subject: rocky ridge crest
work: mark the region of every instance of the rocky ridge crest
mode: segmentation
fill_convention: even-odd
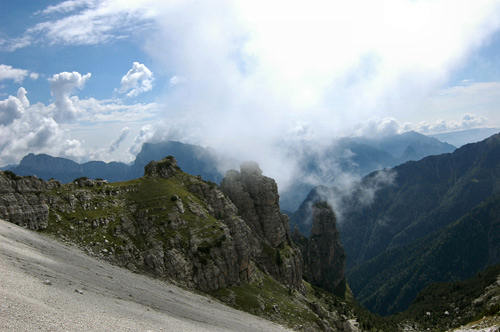
[[[333,305],[328,294],[316,299],[311,286],[302,281],[303,269],[302,255],[291,239],[287,217],[279,211],[277,186],[273,179],[264,176],[256,164],[243,164],[240,171],[229,172],[221,187],[181,171],[173,157],[147,164],[144,177],[126,182],[108,183],[107,181],[78,178],[71,183],[62,185],[56,181],[46,182],[34,177],[19,177],[10,172],[0,172],[0,217],[33,230],[41,230],[53,234],[63,241],[77,244],[86,252],[132,270],[167,279],[183,286],[212,294],[234,306],[305,330],[303,318],[312,319],[311,327],[327,331],[341,330],[353,314],[343,309],[344,314],[326,309]],[[245,306],[240,303],[248,300],[249,295],[254,299]],[[237,292],[254,290],[251,294]]]

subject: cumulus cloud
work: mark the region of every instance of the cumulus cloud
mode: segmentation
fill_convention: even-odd
[[[74,89],[82,88],[90,74],[84,75],[74,72],[53,75],[50,80],[54,103],[46,105],[39,103],[31,104],[27,96],[27,91],[23,87],[19,88],[16,96],[9,96],[5,99],[0,101],[0,165],[16,163],[27,153],[46,153],[56,156],[66,157],[79,161],[85,161],[91,158],[109,161],[111,152],[121,160],[127,160],[130,156],[127,149],[122,149],[123,143],[131,130],[123,125],[130,124],[136,126],[150,119],[161,106],[155,103],[143,104],[124,104],[117,100],[98,100],[93,98],[83,99],[70,95]],[[109,138],[110,146],[103,145],[102,131],[121,124],[122,129],[118,138]],[[136,139],[136,143],[147,141],[154,135],[154,131],[150,130],[145,127],[140,137]],[[94,125],[82,127],[75,119],[73,115],[78,115],[78,119]],[[93,139],[95,144],[90,146],[88,141]],[[71,113],[68,114],[68,107]]]
[[[65,148],[66,135],[64,131],[60,126],[49,114],[47,106],[40,104],[31,105],[27,97],[27,91],[23,88],[19,88],[17,96],[9,96],[6,100],[0,101],[1,108],[6,105],[14,107],[14,113],[11,113],[7,122],[3,116],[0,126],[0,164],[6,164],[18,162],[21,157],[30,152],[40,153],[44,152],[59,155]],[[6,114],[5,109],[1,109],[0,115]]]
[[[17,97],[13,96],[10,96],[6,99],[0,101],[0,125],[6,126],[12,123],[16,119],[20,118],[24,113],[26,108],[29,107],[29,101],[26,96],[27,92],[23,87],[19,87],[17,94]]]
[[[121,131],[119,136],[110,146],[108,152],[111,153],[115,152],[120,146],[124,140],[128,137],[128,135],[130,132],[130,128],[126,127],[124,127]]]
[[[79,110],[75,107],[74,102],[70,97],[70,94],[76,89],[81,89],[87,80],[91,77],[91,72],[83,75],[77,72],[61,72],[61,73],[53,75],[49,80],[51,87],[51,93],[54,99],[55,109],[54,119],[59,122],[67,122],[75,119],[79,112]]]
[[[132,68],[122,77],[121,82],[120,92],[125,93],[129,97],[134,97],[140,94],[152,90],[152,84],[154,79],[153,74],[145,65],[138,62],[133,62]]]

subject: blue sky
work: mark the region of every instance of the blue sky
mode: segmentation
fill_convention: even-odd
[[[232,157],[259,160],[270,173],[278,172],[284,161],[276,150],[282,142],[317,141],[319,145],[339,136],[358,135],[383,135],[411,130],[428,134],[480,127],[500,127],[500,1],[395,0],[338,2],[313,0],[306,3],[214,0],[207,2],[175,0],[161,2],[149,0],[126,1],[122,0],[16,1],[0,0],[0,165],[16,163],[29,152],[64,156],[79,161],[91,159],[131,161],[143,142],[173,139],[209,146]]]

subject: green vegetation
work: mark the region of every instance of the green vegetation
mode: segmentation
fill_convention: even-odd
[[[358,289],[357,298],[364,306],[374,309],[383,314],[400,311],[408,307],[419,292],[430,283],[469,278],[479,271],[494,263],[495,250],[498,250],[495,240],[500,238],[500,229],[498,225],[498,217],[500,213],[500,196],[494,196],[474,209],[467,215],[439,231],[409,245],[389,250],[371,260],[366,262],[361,266],[350,271],[348,278],[350,284],[353,288]]]
[[[78,244],[95,253],[103,253],[110,258],[120,256],[127,245],[141,251],[149,250],[153,239],[165,249],[174,248],[194,256],[200,264],[207,264],[211,259],[215,249],[222,247],[227,240],[227,226],[207,213],[207,204],[186,188],[200,180],[181,171],[168,178],[146,177],[119,183],[98,183],[92,180],[82,184],[72,183],[58,187],[46,193],[50,206],[48,227],[45,231],[58,237]],[[349,289],[345,290],[345,298],[336,296],[304,282],[304,289],[300,291],[285,286],[260,270],[252,282],[210,292],[212,296],[234,307],[294,328],[309,326],[320,329],[327,322],[332,325],[356,317],[363,331],[395,331],[408,321],[414,321],[421,327],[440,330],[489,315],[499,315],[500,304],[487,305],[487,302],[471,305],[500,272],[500,265],[481,274],[475,279],[458,283],[432,285],[420,294],[408,310],[395,316],[381,317],[366,310],[356,303]],[[408,303],[429,280],[467,274],[488,264],[488,241],[498,239],[498,217],[500,213],[500,197],[496,196],[480,205],[467,215],[440,231],[409,245],[391,250],[388,254],[381,255],[356,270],[358,277],[351,280],[356,286],[363,285],[375,296],[366,297],[372,305],[389,307],[390,299],[397,298],[397,305]],[[264,244],[263,251],[280,267],[293,253],[294,248],[284,244],[277,249]],[[380,265],[388,268],[374,278]],[[445,275],[443,269],[455,273]],[[194,242],[198,250],[191,250]]]
[[[394,316],[394,319],[401,321],[414,321],[418,323],[420,327],[434,331],[440,331],[466,324],[471,321],[475,321],[485,316],[500,316],[500,285],[496,283],[497,279],[500,274],[500,265],[496,265],[481,272],[471,279],[450,283],[436,283],[431,285],[421,292],[409,308],[404,312]]]
[[[365,307],[382,315],[392,314],[406,309],[424,287],[433,282],[460,280],[470,277],[487,266],[499,263],[500,228],[497,221],[500,214],[500,200],[497,196],[500,192],[500,136],[496,135],[482,142],[467,145],[450,154],[431,156],[415,162],[408,162],[394,168],[394,182],[379,189],[372,203],[364,206],[359,198],[363,196],[364,188],[372,188],[383,173],[372,173],[364,178],[358,191],[344,201],[344,219],[348,221],[340,224],[340,231],[347,258],[347,272],[348,280],[356,296]]]
[[[17,180],[21,178],[21,177],[17,175],[13,172],[8,170],[6,170],[2,172],[8,177],[6,178],[8,178],[12,180]]]
[[[46,232],[78,244],[96,253],[120,254],[123,246],[131,241],[138,250],[147,250],[151,236],[160,241],[166,249],[174,243],[178,244],[180,249],[189,250],[193,238],[201,240],[198,249],[202,262],[207,262],[211,248],[220,248],[226,239],[223,224],[207,213],[198,215],[190,209],[190,205],[196,206],[203,211],[205,205],[198,197],[187,190],[185,184],[190,182],[192,177],[179,171],[175,176],[168,178],[146,177],[124,182],[96,184],[90,180],[90,185],[79,186],[77,182],[85,178],[77,179],[74,183],[66,184],[47,193],[52,202],[49,214],[49,222]],[[181,208],[184,213],[177,213]]]
[[[210,293],[211,295],[236,308],[294,328],[301,326],[316,326],[316,324],[321,324],[321,318],[313,310],[311,306],[313,302],[321,301],[321,305],[327,307],[326,302],[322,301],[314,296],[314,290],[309,284],[305,283],[306,291],[306,295],[286,287],[268,275],[263,273],[259,273],[259,279],[249,283],[218,290]],[[341,307],[340,302],[336,301],[337,306]]]

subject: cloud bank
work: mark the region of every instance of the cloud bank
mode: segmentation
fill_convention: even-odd
[[[175,68],[175,75],[185,78],[182,85],[173,86],[164,96],[164,123],[156,129],[163,132],[183,127],[178,138],[209,146],[240,159],[257,160],[267,174],[277,178],[282,183],[295,174],[295,157],[284,152],[283,145],[306,140],[323,144],[337,136],[352,134],[358,123],[378,118],[373,134],[398,132],[407,125],[390,119],[407,118],[414,121],[423,110],[433,92],[440,89],[451,73],[499,27],[499,4],[495,1],[428,1],[390,0],[377,2],[356,0],[348,2],[311,1],[307,3],[283,1],[263,2],[236,2],[216,1],[205,4],[189,1],[181,1],[157,14],[155,20],[159,28],[146,39],[146,51],[165,68]]]
[[[384,135],[418,128],[426,132],[476,125],[495,117],[490,96],[495,94],[491,88],[473,84],[443,89],[450,75],[500,28],[500,4],[493,0],[443,0],[323,1],[293,2],[281,0],[269,2],[216,0],[208,2],[181,0],[162,2],[148,0],[126,1],[115,0],[99,1],[69,0],[40,11],[42,21],[26,30],[24,34],[7,42],[3,47],[11,50],[35,43],[70,45],[94,45],[139,35],[145,51],[171,79],[159,101],[164,106],[151,123],[142,127],[129,151],[135,151],[141,142],[163,138],[169,138],[208,146],[239,160],[256,160],[267,175],[277,178],[281,186],[297,175],[297,155],[290,154],[289,146],[306,142],[318,147],[328,145],[335,137],[357,133]],[[84,107],[106,109],[118,106],[89,99],[84,101],[71,96],[74,87],[54,94],[54,118],[62,123],[86,115],[77,113]],[[153,76],[148,68],[137,61],[123,79],[119,91],[132,97],[151,89]],[[475,105],[466,94],[479,89],[485,101],[481,109],[453,107],[453,96],[466,99],[469,106]],[[469,114],[461,120],[456,120],[457,110],[460,115]],[[427,123],[420,123],[423,113],[427,115]],[[104,119],[112,118],[106,114],[94,113]],[[21,113],[12,112],[11,119]]]

